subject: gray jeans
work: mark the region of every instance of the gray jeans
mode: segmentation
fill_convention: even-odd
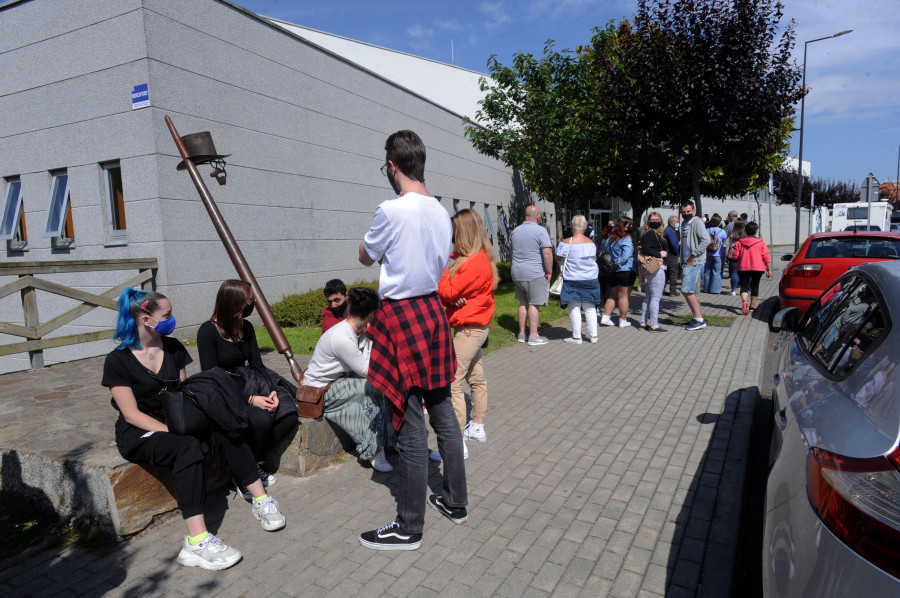
[[[404,422],[397,434],[396,449],[399,455],[398,513],[396,519],[403,534],[423,533],[429,469],[427,438],[423,405],[427,408],[431,426],[437,435],[438,447],[443,463],[443,498],[446,505],[452,507],[467,507],[467,487],[462,438],[452,403],[449,386],[428,391],[418,388],[411,389],[407,399]]]
[[[644,286],[645,295],[642,306],[640,322],[645,322],[652,327],[658,326],[658,320],[659,304],[666,282],[666,271],[661,268],[652,274],[647,275],[646,282]]]

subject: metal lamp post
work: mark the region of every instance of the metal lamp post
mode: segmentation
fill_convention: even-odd
[[[799,146],[798,157],[798,186],[796,204],[795,239],[794,252],[798,252],[800,245],[800,218],[803,176],[803,167],[802,163],[805,95],[801,99],[801,114]],[[830,36],[809,40],[804,43],[804,52],[802,86],[805,91],[806,61],[808,44],[844,35],[854,30],[846,30]]]

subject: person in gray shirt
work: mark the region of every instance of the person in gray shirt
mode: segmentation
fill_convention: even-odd
[[[545,345],[550,341],[545,337],[538,335],[539,307],[547,305],[549,298],[549,283],[552,272],[553,255],[550,237],[546,229],[540,225],[541,213],[537,206],[531,205],[525,209],[525,221],[513,230],[510,236],[512,251],[511,275],[515,285],[515,295],[519,303],[518,311],[519,333],[517,338],[518,342],[526,342],[532,346]],[[527,338],[525,333],[526,321],[529,325],[529,334]]]

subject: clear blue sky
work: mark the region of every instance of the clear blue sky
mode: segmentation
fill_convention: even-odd
[[[804,160],[812,162],[812,176],[860,181],[871,171],[881,182],[896,179],[900,141],[900,0],[785,0],[784,26],[794,19],[798,43],[793,52],[797,63],[803,64],[803,42],[853,28],[854,32],[841,37],[808,44],[806,83],[811,90],[805,101]],[[635,0],[498,0],[412,1],[332,0],[328,2],[301,0],[235,0],[251,11],[319,30],[448,63],[453,59],[458,66],[485,73],[488,58],[495,53],[503,64],[510,64],[516,52],[542,53],[545,40],[554,39],[560,49],[589,43],[592,27],[631,17],[635,9]],[[797,156],[797,133],[790,154]]]

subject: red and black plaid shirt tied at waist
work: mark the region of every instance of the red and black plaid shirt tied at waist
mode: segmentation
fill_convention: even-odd
[[[385,299],[368,331],[368,336],[373,340],[367,380],[378,390],[384,393],[393,405],[392,425],[399,431],[405,417],[406,398],[411,388],[417,387],[428,390],[449,386],[454,379],[457,365],[449,324],[436,293],[423,296],[397,300]]]

